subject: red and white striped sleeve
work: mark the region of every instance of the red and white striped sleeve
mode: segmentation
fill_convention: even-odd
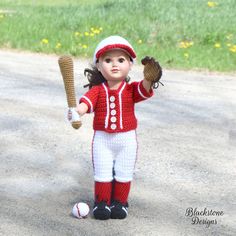
[[[88,106],[88,110],[87,113],[91,113],[94,112],[98,98],[99,90],[100,90],[100,86],[94,86],[80,98],[79,103],[84,103]]]
[[[143,85],[143,80],[139,82],[134,82],[130,84],[133,86],[133,90],[134,94],[133,96],[135,104],[136,103],[137,103],[141,101],[143,101],[153,96],[153,90],[152,88],[148,91],[147,92]]]

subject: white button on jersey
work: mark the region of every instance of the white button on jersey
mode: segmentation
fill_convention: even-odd
[[[111,109],[115,108],[116,104],[115,106],[115,103],[110,103],[110,107]]]
[[[112,123],[116,122],[117,118],[113,116],[112,118],[111,116],[111,122],[114,122]]]
[[[115,101],[115,97],[113,96],[111,96],[110,99],[111,102],[114,102]]]
[[[115,125],[117,124],[112,124],[111,127],[112,130],[115,130],[117,126]]]
[[[111,115],[114,115],[112,116],[116,115],[116,110],[111,110]]]

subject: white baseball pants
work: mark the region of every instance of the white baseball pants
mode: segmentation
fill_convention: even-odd
[[[136,161],[138,144],[137,145],[136,130],[132,130],[127,132],[109,133],[102,131],[95,131],[92,146],[93,163],[94,171],[94,177],[95,181],[102,182],[109,182],[113,180],[113,178],[120,182],[127,182],[132,181],[134,169]],[[115,176],[113,176],[113,168],[114,166]]]

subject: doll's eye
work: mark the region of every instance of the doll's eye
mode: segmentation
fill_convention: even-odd
[[[110,58],[106,58],[105,61],[106,63],[110,63],[111,61],[111,59]]]
[[[118,62],[119,60],[119,63],[122,63],[126,60],[123,58],[119,58]]]

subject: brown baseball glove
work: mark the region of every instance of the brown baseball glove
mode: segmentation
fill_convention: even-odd
[[[146,79],[148,81],[152,82],[152,87],[157,89],[160,83],[163,87],[164,85],[164,84],[160,82],[160,81],[162,74],[162,69],[158,62],[152,57],[147,56],[141,60],[141,62],[144,66],[144,79]]]

